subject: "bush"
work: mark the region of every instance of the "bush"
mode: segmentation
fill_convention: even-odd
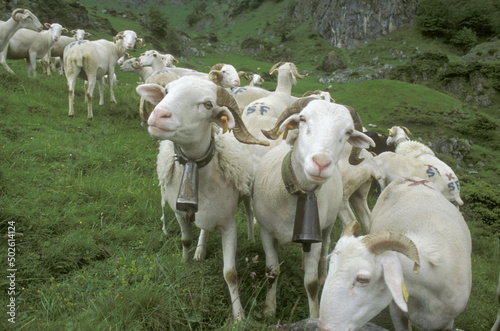
[[[459,31],[455,34],[453,36],[450,40],[450,43],[458,47],[461,51],[466,51],[473,47],[473,46],[477,44],[478,40],[477,36],[474,30],[470,29],[471,28],[464,27]]]

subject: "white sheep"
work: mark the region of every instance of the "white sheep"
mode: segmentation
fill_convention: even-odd
[[[156,105],[148,120],[148,131],[153,138],[161,141],[158,159],[158,173],[162,195],[162,207],[167,201],[175,213],[181,229],[184,261],[189,259],[189,248],[192,242],[191,221],[203,230],[200,241],[205,243],[207,233],[217,229],[221,230],[224,265],[223,273],[231,296],[233,317],[239,320],[245,317],[239,296],[235,260],[237,235],[234,216],[238,206],[239,198],[243,196],[250,197],[251,185],[251,165],[247,154],[241,152],[242,145],[240,142],[252,144],[256,143],[266,145],[267,142],[258,140],[249,134],[240,118],[236,103],[226,90],[210,81],[192,76],[183,76],[164,87],[154,84],[142,84],[137,87],[137,92],[148,101]],[[196,210],[177,210],[177,199],[184,171],[190,161],[198,166],[198,190],[199,202],[196,213],[192,216]],[[225,129],[232,129],[235,139],[231,136],[224,135],[213,129],[215,124]],[[200,252],[203,246],[196,249],[195,258],[204,256],[205,252]]]
[[[48,76],[52,75],[51,74],[51,69],[59,68],[59,74],[63,76],[64,70],[63,61],[64,51],[65,47],[72,42],[88,38],[91,34],[82,29],[75,29],[71,31],[72,37],[64,36],[60,36],[59,40],[52,47],[42,59],[42,65],[44,66]]]
[[[278,118],[282,111],[292,103],[295,101],[291,94],[292,87],[296,85],[297,78],[303,79],[307,76],[299,74],[295,65],[289,62],[278,62],[270,69],[270,74],[273,74],[277,69],[278,73],[278,81],[276,90],[267,96],[256,100],[247,105],[242,112],[242,116],[245,121],[245,117],[265,115]]]
[[[445,195],[450,201],[454,201],[458,206],[462,206],[463,202],[460,196],[460,186],[459,179],[451,168],[444,162],[435,156],[435,153],[430,148],[419,142],[415,141],[410,141],[407,134],[411,134],[407,128],[395,126],[389,130],[389,136],[387,140],[387,145],[396,145],[395,153],[416,158],[428,165],[431,165],[445,180],[447,184],[447,191]]]
[[[248,80],[250,82],[248,86],[252,86],[251,87],[259,85],[261,86],[262,84],[265,80],[258,74],[252,74],[251,76],[247,78],[247,82]]]
[[[240,87],[232,88],[231,93],[237,102],[240,110],[243,110],[247,105],[256,100],[270,95],[273,92],[263,88],[255,86],[244,86]]]
[[[28,29],[20,29],[13,35],[8,44],[0,54],[0,61],[6,70],[10,72],[12,71],[8,66],[5,59],[26,59],[28,73],[28,77],[32,75],[36,77],[36,60],[41,59],[48,53],[50,49],[59,39],[62,33],[68,32],[68,30],[57,23],[50,24],[45,22],[44,26],[49,30],[44,30],[40,32],[36,32]]]
[[[370,138],[355,129],[349,110],[344,106],[313,98],[308,98],[297,101],[284,110],[275,127],[264,132],[269,139],[277,139],[281,131],[285,136],[291,130],[294,138],[288,137],[286,141],[268,151],[263,157],[255,172],[253,192],[253,203],[255,216],[260,225],[262,242],[266,255],[266,265],[269,276],[269,283],[265,306],[265,313],[273,315],[276,310],[276,294],[280,264],[278,258],[278,244],[291,244],[298,196],[288,192],[299,192],[311,195],[314,191],[317,201],[322,243],[311,245],[310,252],[304,252],[304,283],[308,297],[310,317],[317,318],[319,313],[319,291],[326,276],[326,257],[329,247],[331,230],[335,221],[342,199],[342,181],[340,172],[337,166],[344,144],[348,143],[361,148],[366,148],[373,143]],[[293,178],[285,184],[283,179],[282,166],[285,170],[285,178]]]
[[[104,105],[104,85],[102,79],[103,75],[108,75],[111,102],[116,103],[113,89],[115,64],[119,58],[125,55],[126,51],[132,49],[136,44],[141,42],[134,31],[130,30],[125,30],[117,34],[114,38],[114,43],[103,39],[95,41],[75,41],[66,46],[64,53],[64,67],[69,89],[69,111],[68,116],[74,117],[74,94],[77,77],[81,77],[89,82],[85,92],[87,105],[88,119],[93,119],[92,104],[92,97],[96,82],[98,84],[100,96],[100,105]]]
[[[132,72],[138,75],[141,81],[145,82],[148,77],[153,73],[153,69],[150,67],[145,66],[141,65],[140,60],[135,57],[134,57],[126,59],[121,65],[120,63],[119,67],[121,72]]]
[[[354,330],[362,326],[389,305],[392,320],[395,330],[409,330],[409,322],[424,330],[452,330],[454,319],[466,306],[470,294],[472,281],[471,268],[471,238],[469,230],[460,212],[437,191],[430,182],[418,177],[398,179],[390,184],[380,195],[372,211],[372,220],[370,234],[358,238],[359,226],[346,228],[343,235],[338,241],[330,257],[328,274],[321,297],[320,320],[320,330]]]
[[[35,15],[26,9],[18,8],[11,13],[11,18],[4,22],[0,22],[0,52],[2,52],[7,45],[12,36],[21,28],[29,29],[34,31],[39,32],[43,30],[43,26]],[[4,64],[4,62],[0,62],[0,63],[9,73],[14,73],[9,67]]]

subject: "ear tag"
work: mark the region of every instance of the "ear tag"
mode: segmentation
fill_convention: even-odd
[[[223,123],[223,133],[226,133],[228,130],[228,119],[226,115],[222,115],[224,116],[220,116],[222,117],[220,118]]]
[[[289,129],[290,130],[294,128],[292,124],[288,124],[283,134],[283,139],[284,141],[287,137]]]
[[[391,138],[394,134],[392,130],[389,130],[388,134],[389,132],[389,136],[391,136]]]
[[[405,302],[408,302],[409,294],[405,285],[403,281],[401,283],[403,295]]]

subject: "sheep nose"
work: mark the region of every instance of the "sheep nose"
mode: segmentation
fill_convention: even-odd
[[[319,154],[312,157],[312,159],[313,161],[320,170],[320,171],[328,167],[332,163],[330,159],[326,155],[322,154]]]

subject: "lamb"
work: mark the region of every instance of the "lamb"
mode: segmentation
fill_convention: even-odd
[[[355,129],[349,110],[344,106],[313,98],[305,98],[294,103],[285,109],[274,128],[263,132],[269,139],[277,139],[281,131],[285,136],[292,129],[287,140],[267,152],[258,166],[254,176],[253,203],[255,216],[260,225],[262,242],[266,255],[266,265],[269,276],[269,282],[265,305],[265,314],[274,315],[276,311],[276,294],[280,265],[278,258],[278,243],[291,245],[298,198],[302,200],[305,194],[313,200],[313,191],[317,199],[317,206],[322,244],[304,244],[304,283],[308,297],[310,318],[317,318],[319,313],[319,291],[326,276],[326,257],[330,241],[330,234],[342,200],[342,181],[340,172],[337,166],[344,144],[348,143],[361,148],[366,148],[373,143],[370,138]],[[282,176],[291,179],[283,181]]]
[[[407,134],[411,134],[407,128],[394,126],[389,131],[389,136],[387,140],[387,145],[396,145],[395,153],[410,156],[418,159],[429,165],[432,165],[436,172],[437,172],[446,179],[448,191],[445,195],[449,200],[460,206],[464,204],[460,196],[460,186],[459,179],[451,168],[445,163],[435,156],[434,152],[430,148],[419,142],[415,141],[410,141]]]
[[[39,32],[43,31],[43,26],[35,15],[26,9],[18,8],[12,12],[11,17],[5,22],[0,22],[0,52],[2,52],[7,45],[12,36],[20,29],[23,28]],[[10,73],[14,73],[11,69],[2,62],[0,62],[3,67]]]
[[[250,197],[251,185],[251,169],[247,154],[241,152],[242,144],[269,144],[259,140],[249,134],[240,118],[236,103],[226,90],[210,81],[192,76],[183,76],[164,87],[154,84],[142,84],[137,87],[137,92],[148,101],[156,105],[148,120],[150,136],[160,141],[160,151],[158,157],[158,173],[162,195],[162,207],[167,201],[175,212],[177,220],[181,228],[184,260],[189,260],[189,248],[192,242],[191,221],[204,230],[204,234],[217,229],[221,230],[224,265],[224,275],[231,297],[233,318],[240,320],[244,318],[244,312],[239,297],[235,261],[237,235],[234,217],[240,196]],[[198,188],[199,203],[187,204],[179,203],[178,195],[183,176],[190,173],[186,168],[198,168]],[[223,128],[232,128],[235,139],[220,133],[212,128],[214,124]],[[196,249],[195,258],[205,252],[199,252],[200,247]]]
[[[85,92],[87,105],[88,119],[93,119],[92,104],[92,95],[97,81],[100,94],[100,105],[104,105],[104,87],[102,77],[107,74],[109,83],[110,95],[111,102],[116,103],[113,89],[115,64],[117,63],[118,58],[122,57],[126,52],[134,47],[136,42],[140,44],[141,40],[133,30],[125,30],[117,34],[112,42],[103,39],[95,41],[75,41],[66,46],[64,53],[64,67],[69,89],[69,111],[68,116],[73,117],[74,113],[73,105],[74,99],[74,92],[77,78],[80,77],[88,81],[88,85]]]
[[[7,71],[12,72],[4,59],[26,59],[28,74],[29,78],[31,75],[36,76],[36,60],[44,57],[48,53],[50,49],[59,39],[62,33],[68,32],[68,30],[57,23],[50,24],[48,23],[43,24],[48,30],[37,32],[27,29],[20,29],[13,35],[8,44],[0,54],[0,62]]]
[[[291,89],[296,83],[298,78],[302,79],[308,76],[299,74],[295,65],[289,62],[278,62],[271,68],[270,73],[271,74],[278,70],[278,83],[275,91],[267,96],[256,100],[247,105],[242,112],[243,119],[250,116],[256,116],[265,115],[278,118],[282,111],[288,106],[295,101],[291,94]]]
[[[59,74],[63,76],[63,64],[64,48],[72,42],[82,40],[89,37],[91,34],[82,29],[75,29],[71,31],[72,37],[60,36],[59,40],[52,47],[47,53],[42,60],[42,65],[44,65],[48,76],[52,75],[51,74],[51,66],[54,70],[57,66],[59,69]]]
[[[460,212],[438,192],[432,183],[419,177],[399,178],[390,184],[380,195],[372,211],[372,223],[369,235],[359,237],[359,224],[353,222],[352,226],[347,227],[330,255],[329,270],[322,294],[320,313],[320,330],[354,330],[362,326],[389,305],[392,320],[395,330],[409,330],[409,322],[424,330],[452,330],[454,318],[461,313],[466,306],[470,294],[472,282],[471,267],[471,236],[467,225]]]

